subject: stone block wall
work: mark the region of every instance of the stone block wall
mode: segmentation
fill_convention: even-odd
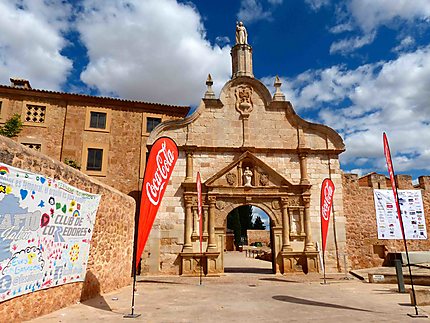
[[[258,242],[262,242],[264,246],[268,246],[270,243],[270,231],[264,230],[247,230],[248,241],[248,245],[251,245],[251,243]]]
[[[343,190],[343,198],[344,212],[346,220],[346,228],[347,252],[349,260],[349,264],[352,269],[374,267],[383,265],[388,253],[393,252],[404,252],[404,246],[403,240],[379,240],[377,236],[376,211],[374,206],[373,189],[391,189],[390,181],[384,175],[372,173],[368,175],[360,178],[354,174],[345,174],[342,176]],[[423,176],[419,178],[419,183],[415,188],[412,182],[412,177],[407,175],[396,175],[396,181],[399,189],[421,189],[423,200],[427,231],[429,237],[430,223],[430,176]],[[426,251],[430,250],[430,239],[425,240],[407,240],[409,251]]]
[[[31,319],[96,296],[101,293],[106,293],[127,285],[131,283],[131,268],[133,248],[135,201],[130,197],[62,163],[47,156],[29,149],[7,138],[0,136],[0,162],[19,168],[63,181],[82,190],[102,196],[94,227],[85,282],[68,284],[20,296],[0,303],[0,322],[13,322]]]

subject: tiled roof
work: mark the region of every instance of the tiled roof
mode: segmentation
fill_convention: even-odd
[[[55,91],[36,89],[28,89],[4,85],[0,85],[0,90],[4,89],[10,93],[14,92],[21,95],[41,95],[47,98],[67,100],[76,100],[89,102],[97,104],[103,104],[120,105],[124,104],[128,107],[137,108],[143,108],[154,111],[179,114],[185,116],[189,112],[190,108],[189,106],[181,106],[158,103],[147,102],[134,100],[130,100],[118,98],[94,96],[83,94],[70,93]]]

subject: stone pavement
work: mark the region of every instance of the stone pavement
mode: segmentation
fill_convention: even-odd
[[[318,274],[281,276],[270,273],[270,263],[245,257],[244,253],[226,253],[227,273],[221,277],[203,278],[203,283],[200,287],[198,277],[146,277],[138,277],[135,312],[143,315],[135,319],[125,319],[122,315],[130,313],[131,297],[131,286],[126,287],[83,303],[74,305],[31,321],[34,322],[156,322],[329,322],[409,322],[428,321],[428,319],[412,319],[406,315],[415,311],[410,305],[409,294],[397,294],[395,285],[370,284],[355,279],[345,280],[340,275],[328,275],[327,285],[322,285],[322,276]],[[422,307],[419,311],[430,313],[430,307]]]

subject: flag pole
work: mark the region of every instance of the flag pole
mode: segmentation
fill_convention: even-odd
[[[383,136],[384,148],[384,152],[386,159],[389,174],[396,206],[400,224],[405,250],[407,261],[407,266],[408,266],[411,285],[413,300],[414,304],[415,314],[407,314],[408,316],[416,318],[419,317],[427,317],[427,315],[421,314],[418,313],[418,309],[417,304],[416,297],[413,280],[408,250],[406,238],[403,224],[403,220],[399,202],[399,197],[396,182],[395,184],[394,174],[395,174],[393,165],[391,157],[391,154],[386,134],[384,131]]]
[[[137,233],[139,220],[140,216],[140,212],[139,212],[137,217],[137,220],[135,224],[134,245],[133,250],[132,271],[133,280],[132,289],[131,313],[123,316],[125,318],[136,318],[140,316],[142,315],[140,314],[136,314],[134,313],[135,305],[135,291],[137,271],[137,265],[138,265],[136,260],[137,244]],[[139,206],[138,210],[140,210],[141,201],[142,197],[139,200]]]
[[[200,256],[200,274],[199,285],[202,285],[203,265],[203,252],[202,248],[203,232],[203,228],[202,221],[203,223],[202,210],[202,200],[201,181],[200,172],[197,172],[196,186],[197,192],[198,211],[199,225],[199,236]]]

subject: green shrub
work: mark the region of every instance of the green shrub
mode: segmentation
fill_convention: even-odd
[[[65,159],[64,163],[69,166],[76,169],[80,170],[81,168],[81,167],[75,160],[66,158]]]
[[[0,135],[10,138],[16,137],[21,131],[23,126],[21,119],[19,114],[15,114],[5,122],[4,126],[0,126]]]

